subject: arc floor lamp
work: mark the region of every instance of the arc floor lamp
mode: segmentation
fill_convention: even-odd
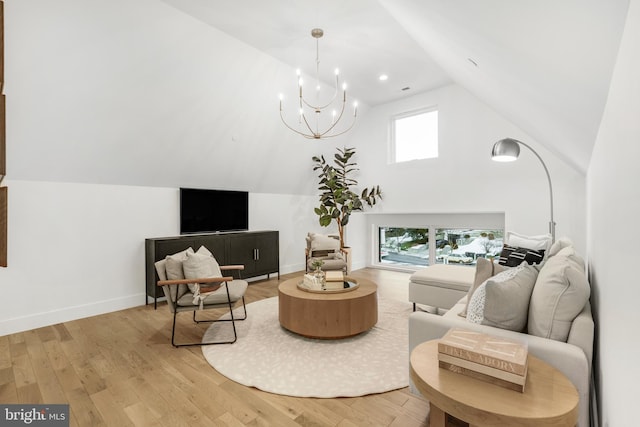
[[[511,138],[505,138],[496,142],[493,147],[491,155],[493,161],[505,162],[516,161],[520,153],[520,145],[521,145],[531,150],[540,161],[546,173],[548,181],[550,196],[550,214],[549,231],[552,237],[552,242],[555,242],[555,225],[553,213],[553,195],[552,184],[549,172],[547,166],[537,152],[529,145],[521,141]]]

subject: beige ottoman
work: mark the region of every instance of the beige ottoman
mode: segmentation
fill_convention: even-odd
[[[461,298],[465,297],[474,280],[475,274],[475,266],[462,266],[446,264],[437,264],[417,271],[410,276],[409,291],[409,301],[412,302],[415,310],[417,304],[428,306],[437,311],[437,309],[443,309],[447,310],[454,306]]]

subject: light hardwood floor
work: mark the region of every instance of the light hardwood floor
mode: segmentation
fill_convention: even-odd
[[[154,311],[153,304],[0,337],[0,403],[70,403],[71,426],[326,426],[427,426],[428,402],[405,389],[363,397],[330,399],[298,398],[272,394],[238,384],[217,373],[205,360],[199,347],[173,348],[170,343],[172,317],[164,302]],[[356,277],[366,277],[379,284],[381,297],[394,298],[406,301],[408,274],[372,269],[364,269],[352,273]],[[278,279],[252,282],[247,293],[247,303],[277,295]],[[188,313],[178,317],[178,330],[185,332],[179,339],[199,340],[209,325],[194,325]],[[295,275],[281,275],[281,281]]]

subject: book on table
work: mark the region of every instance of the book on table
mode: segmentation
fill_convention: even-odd
[[[342,271],[326,271],[325,274],[325,280],[328,282],[340,282],[344,281],[344,275]]]
[[[518,391],[523,391],[526,379],[528,364],[528,349],[526,343],[469,330],[458,328],[451,328],[438,343],[438,359],[445,364],[444,368],[481,379],[488,380],[484,376],[501,380],[493,382],[503,386],[505,382]],[[452,370],[451,366],[457,368]]]

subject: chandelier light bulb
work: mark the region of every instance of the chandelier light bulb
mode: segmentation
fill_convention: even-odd
[[[339,74],[339,70],[337,67],[335,70],[335,75],[338,76]]]
[[[299,78],[301,75],[301,71],[298,67],[298,69],[296,69],[296,74]]]

